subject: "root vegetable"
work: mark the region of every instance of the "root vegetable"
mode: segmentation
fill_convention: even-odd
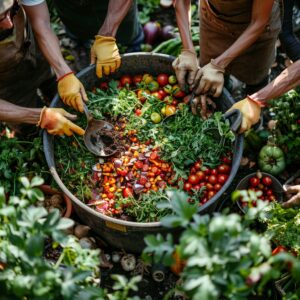
[[[135,269],[136,265],[136,259],[134,255],[130,254],[125,254],[121,259],[121,265],[124,271],[133,271]]]

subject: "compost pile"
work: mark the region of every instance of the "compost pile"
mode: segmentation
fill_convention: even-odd
[[[231,170],[232,154],[230,150],[235,137],[230,129],[229,122],[222,119],[222,114],[218,112],[212,113],[210,119],[202,120],[197,116],[192,115],[188,104],[189,96],[183,91],[179,89],[175,75],[160,74],[156,77],[148,74],[134,76],[124,75],[118,80],[111,80],[107,82],[102,82],[89,93],[88,107],[94,118],[108,121],[113,124],[118,138],[118,152],[112,156],[104,158],[96,157],[86,149],[81,137],[74,137],[63,139],[59,139],[55,144],[55,157],[59,174],[65,184],[71,192],[89,206],[106,215],[126,220],[141,222],[150,222],[157,221],[166,214],[170,213],[169,209],[157,207],[158,203],[169,200],[165,192],[169,189],[182,189],[189,193],[189,202],[197,202],[202,205],[209,201],[225,183]],[[86,127],[86,119],[82,116],[78,123],[83,127]]]

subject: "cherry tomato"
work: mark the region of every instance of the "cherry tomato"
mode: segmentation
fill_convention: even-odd
[[[218,172],[224,174],[229,174],[231,169],[232,168],[228,165],[226,164],[222,164],[218,166]]]
[[[183,188],[185,191],[190,191],[192,188],[192,184],[188,182],[185,182]]]
[[[143,77],[142,75],[134,75],[133,78],[134,85],[135,83],[136,85],[142,81]]]
[[[155,151],[150,154],[150,159],[152,160],[156,160],[158,157],[157,151],[156,153]]]
[[[211,183],[207,183],[206,185],[206,189],[209,191],[214,189],[213,185]]]
[[[145,176],[141,176],[138,182],[140,183],[138,184],[145,185],[146,184],[148,180],[147,179]]]
[[[217,193],[215,191],[211,190],[208,192],[208,199],[210,199]]]
[[[147,85],[148,89],[152,92],[158,91],[159,87],[159,86],[158,82],[153,80],[154,81],[152,81]]]
[[[131,188],[127,187],[125,189],[124,187],[122,194],[124,198],[131,197],[133,194],[133,192]]]
[[[149,84],[152,80],[153,82],[153,76],[149,74],[148,75],[147,73],[143,75],[142,79],[145,84]]]
[[[197,171],[195,167],[191,167],[190,172],[190,174],[195,174]]]
[[[143,162],[141,161],[136,161],[135,164],[134,164],[137,169],[142,169],[143,167]]]
[[[150,117],[152,122],[156,124],[161,122],[162,119],[160,114],[159,113],[153,112]]]
[[[194,185],[192,189],[196,191],[199,191],[201,188],[200,184],[195,184],[197,185]]]
[[[137,98],[141,101],[139,102],[144,103],[147,99],[145,95],[148,94],[148,95],[151,94],[149,90],[145,90],[141,89],[137,91]]]
[[[262,179],[262,183],[266,186],[271,186],[272,184],[272,179],[268,176],[264,176]]]
[[[210,172],[211,175],[218,175],[218,173],[217,169],[211,169]]]
[[[169,84],[175,84],[177,81],[177,79],[175,75],[170,75],[168,79]]]
[[[164,99],[168,94],[162,89],[160,89],[157,91],[161,98],[162,99]]]
[[[272,252],[272,255],[275,255],[282,252],[288,252],[288,249],[286,247],[279,245],[281,246],[276,247]]]
[[[217,192],[218,191],[222,188],[222,185],[218,183],[217,182],[214,186],[214,190]]]
[[[213,184],[213,185],[217,183],[218,179],[215,175],[210,175],[208,179],[209,183]]]
[[[196,169],[196,170],[200,170],[202,165],[200,161],[199,161],[195,163],[194,166]]]
[[[130,86],[132,83],[132,79],[130,75],[124,75],[120,78],[120,82],[122,86]]]
[[[159,93],[158,92],[157,90],[156,92],[152,92],[151,95],[159,99],[159,100],[163,100],[163,99]]]
[[[259,177],[258,179],[255,175],[253,178],[252,176],[249,180],[250,186],[253,187],[257,187],[258,186],[260,182]]]
[[[172,92],[172,86],[169,84],[165,86],[164,85],[163,89],[167,94],[171,94]]]
[[[169,83],[168,78],[169,80],[169,76],[167,74],[161,73],[163,74],[159,74],[157,77],[157,81],[161,87],[163,87]]]
[[[136,109],[135,112],[136,117],[137,116],[141,116],[142,114],[142,110],[140,109]]]
[[[172,105],[166,105],[165,111],[165,115],[168,116],[175,114],[176,110],[176,107]]]
[[[106,82],[101,82],[99,86],[100,88],[101,89],[105,91],[109,88],[108,83]]]
[[[228,175],[224,174],[219,174],[218,177],[218,183],[222,184],[223,185],[226,181],[228,177]]]
[[[196,172],[197,177],[198,175],[199,181],[203,181],[205,177],[205,173],[203,171],[199,170]]]
[[[228,156],[224,156],[222,159],[222,162],[225,164],[229,164],[230,166],[232,162],[232,158]]]
[[[195,184],[199,183],[199,179],[197,175],[193,174],[191,174],[190,176],[189,174],[188,181],[188,182],[192,184],[193,185],[197,185]]]
[[[201,170],[206,174],[204,175],[209,175],[211,170],[209,168],[205,167],[201,168]]]
[[[183,98],[185,95],[185,93],[181,90],[177,84],[173,86],[172,91],[173,96],[177,98]]]

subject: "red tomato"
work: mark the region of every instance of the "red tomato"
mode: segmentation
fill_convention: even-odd
[[[205,173],[202,171],[200,170],[196,172],[197,177],[198,175],[199,181],[200,181],[204,180],[205,176]]]
[[[217,191],[219,191],[222,187],[223,186],[219,183],[216,183],[214,186],[214,190]]]
[[[169,76],[167,74],[161,73],[163,74],[159,74],[157,77],[157,81],[161,87],[163,87],[169,83],[168,78],[169,80]]]
[[[160,95],[161,99],[164,99],[168,94],[162,89],[160,89],[156,92]]]
[[[141,89],[137,91],[137,96],[141,103],[144,103],[147,99],[145,95],[146,94],[148,94],[149,96],[150,92],[149,90],[145,90]]]
[[[188,182],[192,184],[193,185],[197,185],[195,184],[199,183],[199,179],[197,175],[193,174],[191,174],[190,176],[189,174],[188,181]]]
[[[141,161],[136,161],[135,164],[134,164],[137,169],[142,169],[143,167],[143,162]]]
[[[147,179],[145,176],[141,176],[141,178],[139,180],[139,184],[144,185],[146,184],[148,180]]]
[[[171,104],[173,105],[171,106],[177,106],[178,105],[178,101],[174,100],[173,100]]]
[[[175,84],[172,89],[172,93],[174,97],[179,98],[183,98],[185,95],[185,93],[181,90],[177,84]]]
[[[281,246],[276,247],[272,252],[272,255],[275,255],[282,252],[288,252],[287,248],[283,246],[279,245]]]
[[[224,156],[222,159],[222,162],[225,164],[229,164],[230,166],[232,162],[232,158],[228,156]]]
[[[157,151],[156,153],[155,151],[150,154],[150,159],[153,160],[157,159],[158,157]]]
[[[268,176],[266,176],[262,178],[262,183],[266,186],[271,186],[272,184],[272,179]]]
[[[196,169],[196,170],[200,170],[202,165],[201,166],[201,162],[199,161],[195,163],[194,166]]]
[[[133,192],[131,188],[127,187],[125,189],[124,187],[122,194],[124,198],[125,198],[129,197],[133,195]]]
[[[140,109],[136,109],[135,114],[137,116],[141,116],[142,114],[142,110]]]
[[[209,168],[205,167],[204,166],[201,170],[206,174],[204,175],[209,175],[211,171]]]
[[[208,192],[208,199],[211,199],[216,193],[216,192],[212,190]]]
[[[132,77],[129,75],[124,75],[120,78],[120,82],[122,86],[126,86],[126,85],[130,86],[132,83]]]
[[[117,170],[117,174],[123,177],[127,175],[128,171],[127,173],[127,170],[121,169],[118,168]]]
[[[158,91],[154,92],[152,92],[151,95],[154,96],[160,100],[163,100],[163,96],[162,98],[161,94],[158,93]]]
[[[192,189],[196,191],[200,190],[201,188],[200,184],[195,184],[197,185],[194,185]]]
[[[213,184],[213,185],[217,183],[218,180],[216,176],[214,175],[210,175],[208,179],[209,183]]]
[[[273,196],[273,191],[271,190],[267,190],[266,193],[267,196]]]
[[[108,83],[106,82],[101,82],[99,86],[100,88],[101,89],[106,91],[108,88]]]
[[[196,168],[195,167],[191,167],[190,172],[190,174],[195,174],[196,172]]]
[[[133,82],[136,84],[141,82],[143,77],[142,75],[134,75],[133,78]]]
[[[192,184],[188,182],[185,182],[184,185],[183,189],[186,191],[190,191],[192,188]]]
[[[199,184],[200,188],[207,185],[206,184],[205,182],[204,182],[200,182]]]
[[[114,194],[112,192],[108,192],[107,195],[108,200],[109,199],[113,199],[114,198]]]
[[[206,189],[209,191],[213,190],[214,188],[212,184],[211,183],[207,183],[206,185]]]
[[[218,183],[222,184],[223,185],[226,181],[228,177],[228,175],[223,174],[219,174],[218,177]]]
[[[217,169],[211,169],[210,172],[211,175],[218,175],[218,173]]]
[[[250,182],[251,187],[257,187],[258,186],[260,182],[259,177],[258,179],[255,175],[253,178],[252,176],[249,180],[249,184]]]
[[[201,204],[205,204],[208,200],[207,196],[206,198],[205,196],[203,199],[202,197]]]
[[[232,168],[228,165],[226,164],[222,164],[218,166],[218,172],[224,174],[229,174],[231,169]]]

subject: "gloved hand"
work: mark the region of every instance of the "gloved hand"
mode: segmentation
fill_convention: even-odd
[[[120,67],[121,61],[121,56],[120,58],[118,47],[117,47],[115,38],[97,35],[96,34],[94,43],[91,49],[91,64],[96,63],[96,73],[99,78],[103,77],[103,73],[107,75],[116,71]]]
[[[186,78],[187,75],[187,83],[189,86],[196,85],[199,81],[201,77],[202,73],[202,72],[198,64],[198,60],[195,52],[191,50],[187,49],[183,49],[178,57],[173,61],[172,65],[175,71],[179,86],[181,90],[185,90]]]
[[[197,86],[193,87],[196,95],[203,94],[208,94],[214,97],[218,97],[221,93],[224,85],[224,74],[225,70],[221,67],[220,67],[213,63],[213,59],[211,62],[206,65],[202,68],[202,76],[200,82]]]
[[[216,107],[216,104],[206,95],[198,95],[200,96],[195,96],[191,103],[191,109],[193,114],[196,115],[200,115],[202,119],[206,120],[208,118],[212,115],[213,111]],[[211,109],[208,109],[208,105],[209,105]]]
[[[65,135],[70,136],[74,133],[81,135],[83,135],[85,131],[81,128],[70,121],[71,120],[76,120],[77,116],[69,113],[61,108],[50,108],[44,107],[41,112],[39,121],[36,125],[47,130],[49,134],[58,135]]]
[[[65,75],[58,79],[58,92],[63,102],[68,105],[72,107],[76,110],[80,112],[83,112],[83,101],[87,102],[88,100],[85,90],[82,84],[73,73],[69,73]]]
[[[300,185],[296,185],[292,186],[288,186],[286,190],[286,193],[289,195],[295,194],[294,196],[290,197],[290,199],[282,204],[282,207],[287,208],[289,208],[295,206],[300,206]]]
[[[239,132],[241,133],[248,130],[255,124],[259,121],[260,117],[261,109],[264,105],[262,104],[260,105],[258,101],[251,100],[248,96],[246,98],[234,104],[228,111],[232,110],[233,109],[238,109],[241,111],[242,115],[242,121],[241,126]]]

